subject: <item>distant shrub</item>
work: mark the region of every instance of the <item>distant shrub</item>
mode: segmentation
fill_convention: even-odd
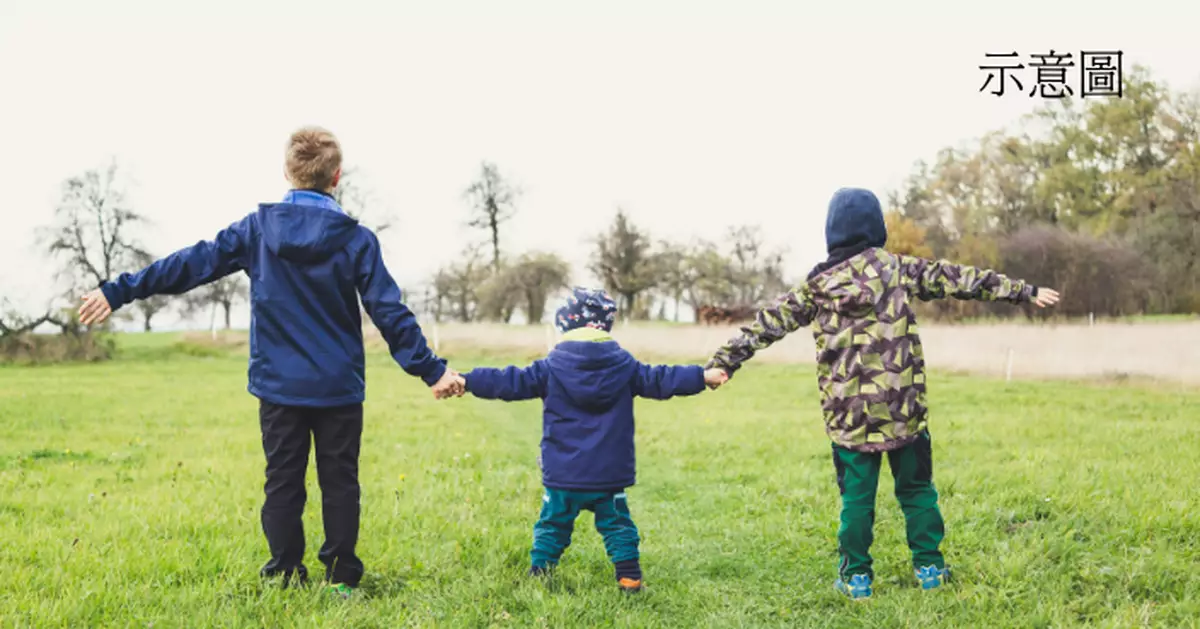
[[[1086,317],[1090,312],[1100,316],[1126,316],[1147,312],[1154,281],[1154,268],[1133,247],[1125,243],[1084,233],[1069,232],[1058,228],[1041,226],[1016,232],[1001,244],[1002,270],[1010,276],[1028,280],[1038,285],[1056,288],[1062,292],[1062,301],[1053,313],[1068,317]]]
[[[45,334],[25,333],[0,337],[0,363],[24,365],[50,364],[68,362],[92,362],[109,360],[115,352],[115,344],[111,336],[103,334],[84,333]]]
[[[1009,304],[946,299],[918,305],[917,314],[942,322],[1004,320],[1024,314],[1030,318],[1055,318],[1083,319],[1092,314],[1098,317],[1123,317],[1151,312],[1156,279],[1155,268],[1130,244],[1120,240],[1067,230],[1051,225],[1037,225],[993,240],[967,235],[956,244],[949,257],[954,262],[994,270],[1011,278],[1029,281],[1035,285],[1057,289],[1062,293],[1062,302],[1053,309],[1039,310],[1030,305],[1016,308]]]

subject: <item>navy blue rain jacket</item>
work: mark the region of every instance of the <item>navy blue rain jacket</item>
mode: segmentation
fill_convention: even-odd
[[[614,341],[572,341],[563,341],[544,358],[525,368],[509,367],[501,369],[479,368],[465,374],[468,392],[479,398],[512,401],[541,398],[543,402],[543,437],[541,443],[541,460],[544,485],[549,488],[585,491],[616,491],[634,485],[636,478],[633,401],[635,397],[663,400],[676,396],[696,395],[705,389],[703,368],[699,366],[650,366],[641,363]]]
[[[422,378],[429,385],[436,383],[446,370],[445,363],[431,352],[414,315],[401,301],[401,292],[384,265],[377,237],[327,199],[323,202],[260,204],[258,210],[218,233],[215,239],[182,249],[133,274],[126,273],[100,287],[113,310],[133,301],[159,294],[178,295],[241,270],[249,276],[251,313],[248,391],[263,401],[290,406],[333,407],[363,402],[365,391],[364,352],[359,302],[381,332],[396,362],[408,373]],[[288,198],[303,201],[305,196],[291,193]]]

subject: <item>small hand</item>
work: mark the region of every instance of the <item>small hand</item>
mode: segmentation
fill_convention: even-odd
[[[715,390],[728,381],[729,377],[728,373],[723,369],[717,368],[713,368],[705,370],[704,375],[705,384],[711,390]]]
[[[1059,301],[1059,293],[1052,289],[1039,287],[1034,302],[1039,308],[1043,308],[1057,304]]]
[[[83,303],[79,309],[80,322],[84,325],[90,325],[94,323],[100,323],[107,319],[112,312],[111,307],[103,293],[99,288],[91,291],[82,297]]]
[[[465,392],[465,378],[453,370],[447,370],[441,378],[432,388],[435,399],[441,400],[450,397],[461,397]]]

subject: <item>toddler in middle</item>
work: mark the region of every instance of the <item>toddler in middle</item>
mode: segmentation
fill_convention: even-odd
[[[715,388],[728,378],[722,369],[705,370],[700,366],[649,366],[638,361],[612,338],[611,333],[617,310],[616,304],[604,291],[576,288],[556,316],[556,326],[563,334],[562,341],[545,357],[526,367],[478,368],[464,375],[467,392],[479,398],[509,401],[543,399],[543,434],[540,460],[545,491],[540,516],[534,528],[530,575],[541,576],[553,569],[570,543],[575,521],[582,510],[591,510],[615,570],[619,587],[628,593],[642,590],[638,531],[630,515],[625,490],[635,484],[634,397],[662,400],[701,393],[706,385]]]

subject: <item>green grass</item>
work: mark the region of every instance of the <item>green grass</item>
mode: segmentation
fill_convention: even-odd
[[[257,579],[266,550],[258,522],[263,468],[254,400],[244,391],[246,364],[238,351],[181,352],[177,336],[124,337],[121,359],[105,364],[0,369],[0,621],[0,627],[399,627],[403,626],[624,627],[939,627],[1196,626],[1200,613],[1200,453],[1200,391],[1059,383],[1011,383],[934,373],[930,381],[935,472],[948,528],[945,550],[959,578],[945,591],[925,593],[915,588],[904,544],[902,518],[883,476],[876,529],[877,596],[867,603],[846,602],[832,591],[838,504],[828,444],[821,429],[812,367],[751,366],[722,391],[665,403],[638,402],[639,484],[628,492],[639,529],[649,590],[636,598],[619,595],[590,516],[583,516],[555,583],[549,587],[524,580],[532,524],[540,505],[537,447],[541,429],[537,405],[455,400],[439,403],[380,354],[371,354],[362,463],[363,515],[360,554],[369,566],[359,599],[343,602],[309,591],[282,591]],[[320,531],[318,493],[310,466],[309,569],[316,570]],[[508,357],[454,357],[461,368],[481,359],[496,365]]]

